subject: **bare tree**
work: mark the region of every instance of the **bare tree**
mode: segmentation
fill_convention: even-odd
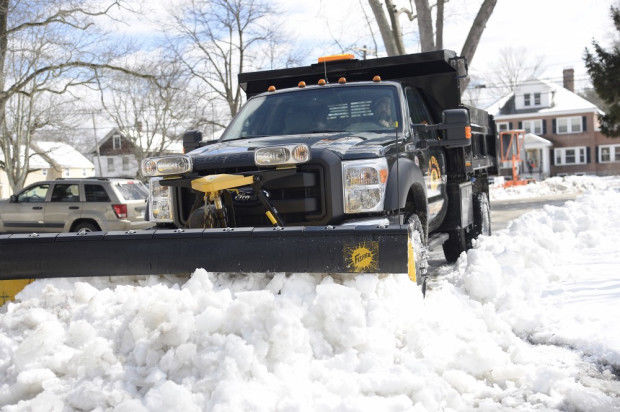
[[[205,1],[191,0],[188,5],[173,16],[179,33],[175,41],[180,44],[177,53],[178,57],[185,65],[191,73],[227,104],[231,117],[238,112],[242,102],[241,88],[236,79],[237,73],[244,71],[254,56],[255,51],[266,44],[274,35],[274,20],[275,12],[266,0],[209,0]]]
[[[495,97],[501,97],[510,92],[514,92],[518,84],[528,79],[539,76],[545,69],[544,56],[540,55],[534,56],[524,47],[507,47],[500,50],[498,54],[496,63],[490,66],[491,69],[486,81],[492,86],[489,89]]]
[[[63,95],[78,86],[90,83],[94,80],[93,70],[112,70],[130,73],[147,78],[152,76],[135,73],[111,63],[115,56],[102,48],[100,35],[94,20],[107,16],[112,9],[120,5],[119,0],[109,0],[95,3],[87,0],[0,0],[0,147],[3,153],[2,167],[6,171],[11,188],[15,191],[21,188],[29,171],[32,138],[34,131],[44,126],[35,114],[41,106],[40,99],[46,95]]]
[[[144,63],[133,69],[138,72],[146,71],[144,66],[157,67],[160,72],[157,76],[157,82],[144,79],[137,79],[133,75],[117,72],[110,73],[99,80],[101,103],[105,111],[126,139],[131,140],[133,153],[139,164],[146,157],[165,153],[185,129],[198,127],[206,123],[208,103],[206,96],[191,86],[188,74],[178,61],[161,61]]]
[[[388,56],[392,56],[406,53],[404,45],[400,19],[401,15],[405,15],[409,21],[417,20],[421,52],[437,50],[443,48],[444,5],[449,0],[437,0],[432,6],[428,0],[410,0],[409,7],[397,7],[393,0],[368,0],[378,25]],[[491,15],[498,0],[483,0],[463,45],[460,55],[466,58],[470,65],[476,50],[487,22]],[[432,11],[436,7],[435,33],[433,28]],[[465,90],[468,80],[466,79],[462,84],[462,90]],[[389,17],[389,23],[386,13]]]

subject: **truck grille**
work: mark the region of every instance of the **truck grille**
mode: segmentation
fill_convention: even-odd
[[[305,165],[298,167],[297,173],[264,184],[264,190],[270,201],[280,214],[286,225],[308,225],[317,224],[326,216],[324,175],[323,168],[319,165]],[[251,188],[242,188],[238,194],[233,194],[233,202],[235,226],[271,226],[270,221],[266,218],[264,209],[256,197]],[[195,200],[195,193],[189,189],[182,189],[181,197],[182,223],[187,220]],[[235,169],[209,171],[208,174],[227,173],[237,173],[255,170],[256,169]]]

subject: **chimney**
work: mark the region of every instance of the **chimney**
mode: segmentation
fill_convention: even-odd
[[[572,92],[574,92],[574,70],[573,68],[563,69],[563,85],[564,87]]]

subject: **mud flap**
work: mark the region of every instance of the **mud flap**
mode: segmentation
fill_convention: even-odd
[[[292,227],[270,228],[238,228],[138,231],[122,232],[91,232],[83,234],[72,233],[31,235],[0,235],[0,280],[66,277],[192,273],[197,267],[216,272],[260,273],[287,272],[332,273],[406,273],[415,280],[415,265],[408,262],[414,256],[406,225],[387,226]]]

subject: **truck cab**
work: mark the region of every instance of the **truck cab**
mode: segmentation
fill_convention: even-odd
[[[374,225],[405,224],[414,220],[420,229],[423,240],[442,233],[447,258],[452,261],[471,244],[471,239],[488,230],[488,175],[496,169],[494,125],[487,113],[461,104],[459,81],[467,66],[451,51],[440,51],[371,60],[332,59],[309,67],[239,74],[239,80],[249,99],[216,142],[204,142],[199,132],[188,132],[184,137],[185,156],[148,159],[143,164],[143,174],[151,176],[150,218],[159,225],[181,228],[229,227]],[[214,176],[253,176],[252,183],[222,186],[215,198],[193,183]],[[218,219],[208,218],[215,209],[219,210]]]

